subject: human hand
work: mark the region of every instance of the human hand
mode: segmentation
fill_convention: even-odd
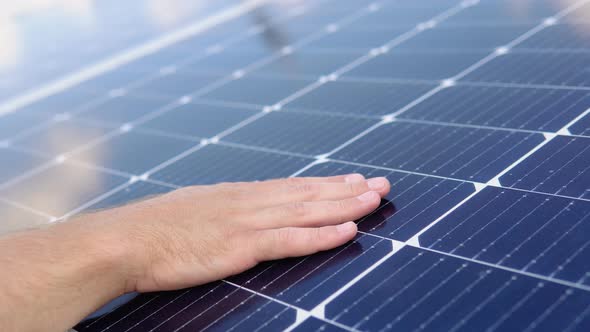
[[[379,206],[380,199],[390,191],[390,185],[386,178],[365,179],[361,174],[321,178],[293,178],[252,183],[231,183],[208,186],[199,186],[183,188],[164,195],[115,209],[102,212],[110,215],[108,227],[114,232],[114,236],[125,236],[120,241],[125,242],[131,256],[124,260],[130,265],[126,283],[128,291],[148,291],[177,289],[209,282],[242,272],[263,261],[306,255],[336,247],[350,241],[357,232],[356,225],[350,221],[363,217]]]

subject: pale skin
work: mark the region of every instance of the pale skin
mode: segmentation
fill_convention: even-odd
[[[142,292],[177,289],[203,284],[245,271],[263,261],[307,255],[337,247],[353,239],[357,232],[356,224],[350,221],[363,217],[378,207],[381,199],[391,190],[386,178],[365,179],[360,173],[331,177],[286,179],[252,183],[237,183],[190,187],[121,207],[83,215],[53,226],[0,237],[0,326],[7,331],[65,331],[113,298],[131,291]]]

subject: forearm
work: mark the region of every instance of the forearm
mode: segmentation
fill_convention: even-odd
[[[105,223],[97,219],[107,215],[96,214],[81,217],[76,220],[46,228],[12,235],[0,239],[0,304],[0,326],[7,331],[63,331],[77,323],[81,319],[111,299],[124,293],[126,289],[127,272],[125,264],[127,245],[111,232],[104,232]]]

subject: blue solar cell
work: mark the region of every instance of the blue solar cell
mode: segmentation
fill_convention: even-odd
[[[383,170],[367,167],[360,167],[330,162],[317,165],[304,172],[300,176],[328,176],[334,174],[345,174],[357,172],[369,177],[385,176],[390,180],[393,190],[385,199],[380,207],[373,213],[358,221],[359,230],[400,241],[406,241],[475,191],[473,184],[459,181],[438,178]]]
[[[543,135],[500,130],[482,129],[463,127],[453,127],[430,124],[422,124],[395,122],[380,127],[335,154],[335,159],[362,163],[372,165],[468,180],[486,182],[492,178],[543,141]]]
[[[501,177],[500,182],[505,186],[573,197],[590,198],[590,191],[588,187],[590,180],[590,138],[557,136],[524,161]]]
[[[71,120],[56,123],[25,135],[21,138],[14,140],[14,145],[44,154],[49,157],[53,157],[63,153],[69,152],[90,142],[100,137],[113,130],[113,128],[102,127]]]
[[[372,48],[379,47],[408,31],[408,27],[390,26],[391,25],[367,27],[361,25],[353,24],[336,30],[336,31],[327,33],[319,39],[313,41],[306,45],[306,49],[312,49],[310,50],[321,49],[344,50],[368,50]]]
[[[354,241],[333,250],[306,257],[262,264],[247,272],[231,278],[228,280],[257,292],[270,296],[275,299],[309,310],[320,304],[338,290],[386,255],[393,249],[390,241],[367,236],[360,235]]]
[[[516,47],[519,49],[531,49],[565,51],[581,51],[590,49],[590,36],[588,33],[590,25],[581,23],[577,24],[575,23],[571,24],[567,20],[565,24],[557,24],[546,28],[542,31],[534,35]]]
[[[87,105],[90,101],[95,100],[101,96],[98,93],[80,89],[73,88],[56,94],[51,95],[27,106],[18,111],[23,112],[52,114],[56,114],[70,112],[80,109]]]
[[[185,105],[182,105],[163,113],[140,125],[140,128],[145,128],[175,135],[184,135],[194,137],[208,138],[213,136],[236,125],[257,113],[256,111],[252,110],[219,106],[194,104],[190,103]]]
[[[360,57],[364,53],[353,51],[347,52],[331,51],[327,50],[323,51],[311,51],[303,48],[303,50],[294,52],[286,56],[280,57],[262,66],[253,72],[253,75],[262,74],[270,75],[305,76],[310,76],[314,78],[324,75],[328,75],[345,65]]]
[[[448,79],[454,76],[483,58],[490,52],[483,51],[432,51],[427,52],[413,51],[395,51],[377,57],[372,60],[362,64],[349,72],[344,76],[380,78],[411,79],[436,80]]]
[[[314,114],[297,114],[293,112],[271,112],[270,114],[253,122],[224,138],[225,141],[265,148],[309,155],[317,155],[327,153],[341,144],[369,127],[378,121],[366,119],[354,119],[334,115]]]
[[[553,278],[566,280],[575,283],[590,285],[589,272],[590,242],[586,235],[590,230],[590,202],[500,188],[487,187],[419,237],[421,246],[465,257],[508,267]]]
[[[207,57],[199,58],[182,65],[180,69],[183,72],[208,73],[226,74],[231,74],[233,71],[241,69],[268,56],[268,50],[254,50],[246,49],[237,53],[231,48],[227,50]]]
[[[181,186],[204,184],[210,184],[220,182],[233,182],[262,180],[274,178],[287,177],[308,164],[312,160],[303,158],[283,155],[267,152],[251,150],[215,144],[206,146],[188,155],[176,162],[155,173],[152,178]]]
[[[163,136],[148,134],[137,131],[133,131],[117,135],[107,140],[94,145],[72,155],[72,159],[79,160],[95,165],[104,167],[137,175],[141,174],[196,145],[195,141],[184,140]]]
[[[59,217],[78,208],[105,193],[127,182],[128,178],[123,177],[80,166],[71,165],[66,163],[52,166],[9,186],[0,189],[0,196],[19,203],[38,211],[42,211],[52,216]]]
[[[556,132],[585,111],[590,103],[590,91],[508,87],[478,86],[469,86],[460,84],[441,91],[413,107],[407,112],[403,113],[398,117],[410,119],[441,122],[459,123],[475,125]]]
[[[313,81],[308,80],[261,77],[246,77],[241,79],[235,80],[221,87],[207,93],[202,96],[203,99],[215,100],[231,102],[236,102],[257,105],[273,105],[278,102],[308,85]]]
[[[391,26],[404,27],[408,29],[414,28],[418,24],[427,21],[457,5],[457,1],[447,1],[425,2],[388,2],[384,3],[375,10],[353,22],[352,25],[364,27],[376,27]]]
[[[515,37],[524,33],[532,28],[536,24],[532,23],[521,23],[523,24],[487,25],[441,25],[441,27],[436,29],[430,29],[427,31],[403,42],[399,47],[403,49],[461,49],[465,50],[476,49],[486,49],[490,50],[504,45],[512,41]]]
[[[169,100],[123,95],[106,99],[101,102],[86,108],[75,116],[79,118],[109,124],[121,124],[136,120],[143,116],[160,109],[170,102]]]
[[[106,329],[110,331],[170,331],[183,328],[189,330],[253,330],[258,328],[262,331],[274,331],[286,328],[295,321],[295,311],[291,309],[254,294],[225,283],[216,282],[211,284],[186,290],[141,295],[115,312],[108,315],[108,319],[98,319],[80,324],[77,329],[87,331],[102,331]],[[262,307],[265,310],[255,310]]]
[[[512,273],[491,267],[410,247],[406,247],[393,256],[335,299],[326,309],[326,317],[359,330],[442,330],[446,331],[519,330],[529,329],[542,332],[548,326],[571,327],[571,331],[582,331],[583,327],[573,320],[590,305],[590,295],[586,292]],[[561,315],[556,315],[553,310],[547,312],[553,305]]]
[[[313,90],[289,103],[285,108],[289,110],[298,110],[345,114],[359,116],[373,116],[390,114],[407,105],[436,86],[435,84],[391,83],[382,82],[348,81],[341,81],[329,82],[316,89]]]
[[[129,94],[134,94],[142,96],[157,96],[174,98],[178,98],[184,95],[188,95],[208,86],[217,80],[221,79],[223,77],[217,74],[213,74],[181,72],[175,72],[171,73],[166,73],[140,84],[135,86],[129,90]]]
[[[581,87],[586,87],[590,86],[590,77],[585,70],[581,70],[581,68],[587,68],[590,63],[590,57],[585,53],[541,52],[536,53],[519,51],[514,51],[507,54],[500,56],[466,76],[465,80],[469,81],[492,82],[531,84],[554,85],[565,85]]]
[[[0,148],[0,159],[2,162],[2,168],[0,168],[0,184],[4,183],[34,168],[42,165],[48,159],[35,155],[15,150],[11,150],[4,148]]]
[[[23,112],[16,112],[14,113],[8,113],[0,116],[0,140],[7,139],[11,139],[16,135],[20,134],[34,127],[33,123],[38,123],[43,121],[47,119],[48,117],[41,114],[31,114]]]
[[[537,1],[533,4],[525,1],[500,0],[502,1],[481,1],[478,5],[467,8],[448,20],[452,23],[463,23],[476,24],[484,22],[492,22],[496,23],[503,22],[523,22],[534,21],[539,22],[548,17],[553,16],[556,12],[555,3],[551,0],[547,0]]]
[[[569,131],[574,134],[581,135],[590,136],[590,115],[587,114],[582,118],[575,123],[570,127],[569,126]]]

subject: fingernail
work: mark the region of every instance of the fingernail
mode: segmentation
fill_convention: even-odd
[[[336,226],[337,231],[340,233],[346,234],[356,231],[356,226],[354,222],[347,222],[343,224],[341,224]]]
[[[360,174],[351,174],[345,177],[345,182],[348,183],[360,182],[365,180],[364,176]]]
[[[358,199],[364,202],[370,202],[376,200],[379,195],[376,192],[370,191],[358,196]]]
[[[370,179],[367,181],[368,187],[372,190],[379,190],[384,189],[387,183],[387,181],[385,178],[381,177],[377,178],[374,178]]]

